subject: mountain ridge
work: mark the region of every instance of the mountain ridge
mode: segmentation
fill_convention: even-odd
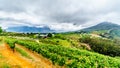
[[[95,32],[96,33],[97,31],[97,34],[103,36],[103,37],[112,38],[120,38],[120,25],[109,22],[104,22],[100,23],[94,26],[87,28],[86,28],[82,30],[79,31],[89,32],[87,33],[91,32],[89,33],[94,33]]]
[[[119,28],[120,30],[120,25],[109,22],[104,22],[100,23],[91,27],[89,27],[82,30],[85,31],[89,31],[87,32],[91,31],[100,30],[104,30],[117,29]]]
[[[5,30],[8,32],[18,32],[25,33],[29,32],[36,33],[40,32],[41,33],[48,33],[55,32],[55,30],[51,30],[50,28],[46,26],[42,27],[34,27],[24,26],[20,26],[18,27],[10,27]]]

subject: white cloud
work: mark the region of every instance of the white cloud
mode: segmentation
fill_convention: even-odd
[[[7,0],[0,0],[0,26],[2,26],[4,28],[10,27],[23,25],[28,26],[33,26],[40,27],[47,26],[51,28],[51,29],[65,31],[69,31],[78,30],[85,27],[89,27],[96,24],[104,21],[108,21],[119,24],[120,20],[120,8],[117,6],[120,6],[120,1],[118,0],[13,0],[15,1]]]
[[[82,28],[81,25],[78,25],[78,26],[71,23],[67,24],[69,23],[62,23],[60,24],[56,23],[55,25],[55,23],[51,25],[48,26],[53,30],[64,31],[71,31],[78,30]]]
[[[38,17],[33,15],[29,15],[25,13],[21,12],[23,13],[12,13],[0,11],[0,18],[5,18],[3,19],[10,18],[11,18],[15,20],[23,20],[24,21],[25,20],[29,22],[39,22],[39,21]]]

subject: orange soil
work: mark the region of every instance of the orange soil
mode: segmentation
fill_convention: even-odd
[[[34,68],[32,64],[31,66],[31,63],[25,60],[19,56],[17,56],[17,53],[13,53],[13,51],[9,48],[7,44],[4,44],[0,46],[0,52],[3,56],[7,58],[10,63],[11,64],[15,66],[18,65],[22,68]]]
[[[4,44],[0,45],[0,53],[7,59],[6,63],[7,61],[11,66],[12,64],[12,68],[20,68],[18,67],[23,68],[57,68],[53,65],[51,64],[53,63],[49,62],[50,61],[41,56],[36,53],[34,53],[31,51],[27,49],[26,48],[19,45],[15,46],[23,49],[34,59],[32,60],[28,59],[22,56],[17,52],[13,52],[9,47],[7,44]]]
[[[21,48],[26,52],[27,52],[27,54],[31,55],[29,56],[33,58],[33,61],[32,62],[36,68],[57,68],[47,59],[46,59],[40,55],[36,53],[31,51],[24,47],[20,45],[16,44],[16,47]]]

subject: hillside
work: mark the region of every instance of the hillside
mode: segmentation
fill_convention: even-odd
[[[7,44],[2,42],[0,45],[0,68],[51,68],[56,66],[54,65],[48,60],[40,55],[38,55],[38,54],[31,51],[26,48],[16,44],[16,47],[14,53],[13,51]]]
[[[104,37],[112,38],[119,37],[120,37],[120,25],[111,23],[112,22],[103,22],[101,23],[96,25],[82,30],[83,31],[93,33],[91,32],[96,33],[103,36]]]
[[[110,22],[103,22],[101,23],[100,23],[94,26],[84,29],[82,30],[87,31],[94,31],[105,30],[116,29],[120,29],[120,25],[114,24]]]
[[[6,39],[6,41],[10,46],[14,45],[14,42],[17,41],[16,43],[21,45],[22,46],[23,46],[35,52],[36,52],[46,58],[52,61],[53,64],[56,65],[62,66],[66,68],[82,68],[80,67],[89,68],[100,68],[109,67],[107,68],[114,67],[118,67],[118,68],[120,67],[120,63],[119,59],[114,58],[109,56],[102,55],[94,52],[90,52],[86,50],[80,49],[69,47],[67,47],[59,45],[52,45],[52,44],[50,45],[41,43],[39,44],[35,42],[26,40],[10,39]]]
[[[0,36],[1,40],[0,38],[1,42],[3,39],[3,42],[8,44],[7,47],[9,44],[9,49],[8,49],[5,47],[3,47],[3,50],[0,51],[0,55],[5,56],[7,60],[8,59],[11,60],[16,61],[16,65],[18,65],[21,67],[23,67],[25,62],[26,63],[28,68],[29,64],[34,65],[39,67],[32,67],[35,68],[43,68],[41,67],[49,68],[53,67],[54,68],[86,68],[106,68],[104,67],[108,68],[115,67],[119,68],[120,66],[120,58],[119,60],[120,52],[120,44],[117,44],[113,41],[115,40],[105,39],[96,35],[92,36],[94,34],[88,34],[86,33],[82,34],[68,33],[64,33],[54,34],[54,36],[45,38],[39,37],[41,38],[28,37],[30,36],[26,37],[25,38],[22,34],[24,33],[20,33],[21,36],[18,37],[17,35],[5,36]],[[17,62],[21,62],[24,61],[24,60],[26,61],[22,64],[17,63]],[[5,65],[7,65],[11,66],[11,62]],[[12,57],[16,57],[17,58],[16,60],[13,58]],[[40,62],[38,65],[38,61],[36,60],[40,60]],[[39,57],[35,57],[36,55],[41,56]],[[15,49],[15,52],[14,52],[11,50]],[[6,54],[4,50],[4,48],[6,50]],[[50,67],[46,67],[47,65],[50,66]],[[12,56],[10,57],[7,56],[10,55]],[[10,52],[7,52],[7,51],[11,51]],[[12,66],[11,68],[13,68]],[[19,57],[20,56],[22,57]],[[22,58],[23,57],[25,58]],[[20,59],[22,60],[19,60]]]

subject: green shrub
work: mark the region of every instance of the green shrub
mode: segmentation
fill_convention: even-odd
[[[115,43],[114,42],[114,41],[107,39],[100,38],[92,37],[88,35],[84,35],[80,37],[79,41],[85,43],[89,44],[93,51],[94,49],[94,51],[105,55],[114,56],[120,56],[120,45],[119,45]]]

